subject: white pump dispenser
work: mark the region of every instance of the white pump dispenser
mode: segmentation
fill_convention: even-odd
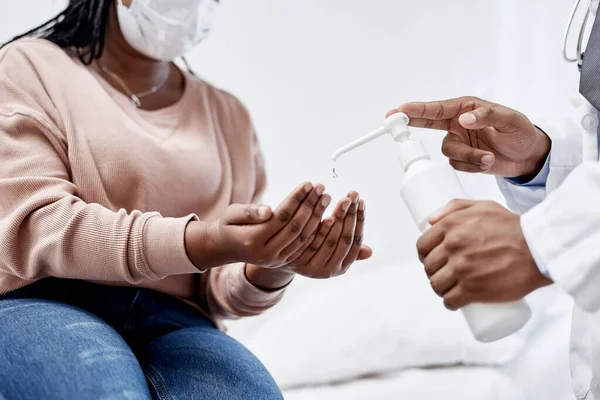
[[[401,195],[421,233],[430,229],[429,218],[433,213],[442,210],[452,199],[463,199],[467,197],[455,171],[449,165],[431,161],[429,154],[422,144],[410,139],[409,119],[407,115],[402,113],[397,113],[387,118],[383,127],[362,138],[343,147],[334,153],[331,158],[336,161],[341,155],[385,134],[390,134],[397,144],[397,156],[405,171],[405,175],[401,191]],[[531,317],[531,311],[525,300],[500,304],[473,304],[465,307],[461,310],[474,337],[480,342],[491,342],[499,340],[512,334],[521,329]]]

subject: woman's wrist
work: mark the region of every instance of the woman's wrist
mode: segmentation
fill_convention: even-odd
[[[246,264],[245,271],[246,277],[249,282],[256,287],[262,290],[269,291],[273,291],[282,289],[289,285],[296,274],[283,268],[273,269],[267,269],[251,264]]]
[[[188,257],[193,264],[200,270],[206,270],[235,262],[225,250],[219,238],[218,231],[218,227],[215,223],[209,222],[191,221],[187,226],[185,232],[185,246]]]

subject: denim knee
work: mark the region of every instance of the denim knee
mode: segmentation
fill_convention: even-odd
[[[0,359],[6,360],[0,364],[0,379],[4,396],[11,399],[30,399],[53,398],[69,399],[96,398],[127,399],[149,399],[150,395],[142,370],[133,353],[119,334],[102,320],[75,307],[51,301],[32,299],[0,300]]]
[[[230,337],[214,328],[187,328],[166,335],[150,344],[140,356],[146,375],[158,398],[170,398],[219,399],[229,400],[244,399],[279,400],[283,399],[280,390],[270,374],[259,360],[242,345]]]

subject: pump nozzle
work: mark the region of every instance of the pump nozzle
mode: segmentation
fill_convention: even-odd
[[[337,150],[330,158],[335,162],[340,156],[377,138],[386,134],[390,134],[396,142],[403,142],[409,139],[410,135],[410,131],[408,127],[409,119],[407,115],[403,113],[396,113],[387,118],[386,119],[383,126],[375,131]]]

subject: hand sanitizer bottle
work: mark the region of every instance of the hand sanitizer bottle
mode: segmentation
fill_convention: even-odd
[[[404,179],[401,190],[401,195],[416,224],[421,232],[425,232],[430,228],[429,221],[430,216],[441,210],[453,199],[463,199],[467,197],[455,171],[450,165],[432,161],[429,154],[422,144],[410,139],[409,117],[402,113],[398,113],[387,118],[383,127],[368,135],[340,149],[333,154],[332,159],[335,161],[343,154],[385,134],[390,134],[396,143],[397,156],[405,171]],[[524,326],[531,317],[531,311],[525,300],[515,302],[496,304],[471,304],[461,310],[472,333],[477,340],[483,342],[491,342],[499,340],[516,332]]]

